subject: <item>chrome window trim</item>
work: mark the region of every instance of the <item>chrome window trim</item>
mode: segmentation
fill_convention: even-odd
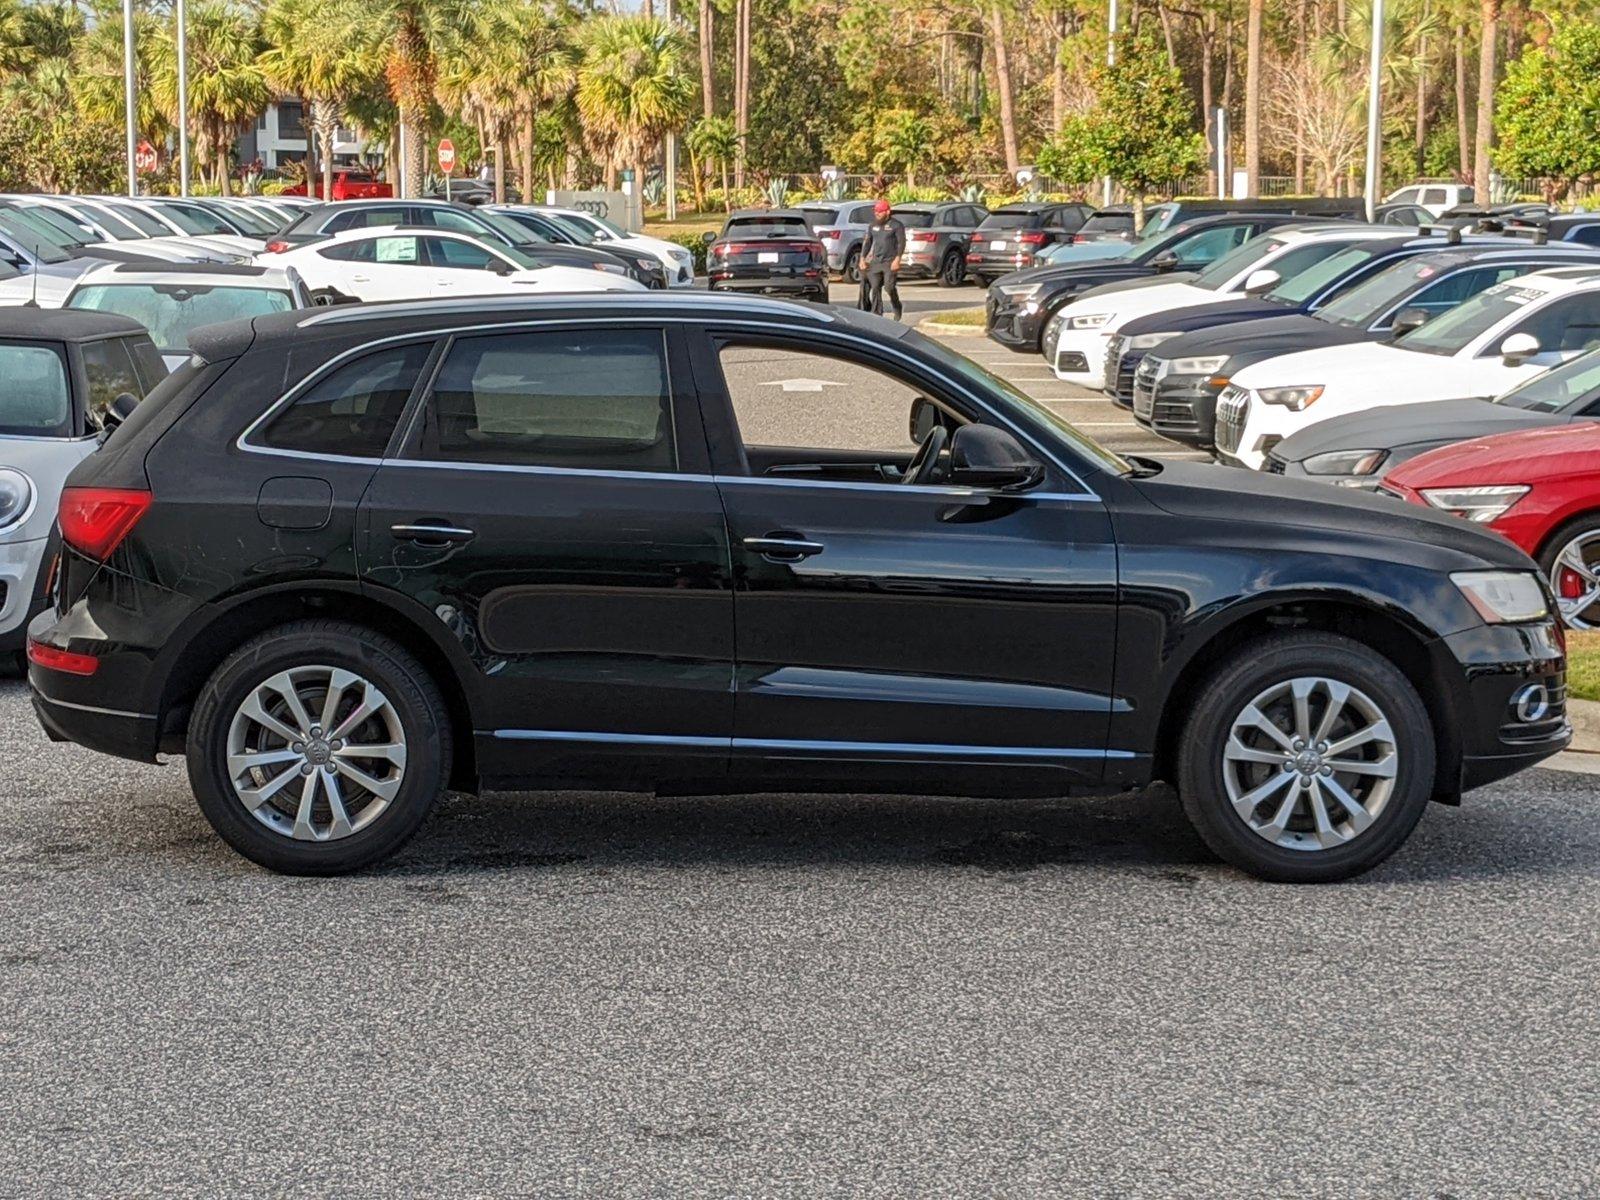
[[[703,326],[700,316],[662,314],[611,317],[563,315],[411,331],[360,343],[327,361],[269,406],[239,434],[234,445],[241,452],[326,461],[410,466],[423,465],[461,468],[465,463],[420,464],[411,459],[362,457],[275,449],[250,443],[249,438],[308,389],[348,360],[399,343],[569,325],[621,325],[651,323]],[[964,381],[951,378],[898,347],[839,329],[816,324],[777,322],[728,316],[719,317],[716,324],[759,331],[788,333],[846,343],[893,357],[912,367],[934,375],[949,388],[964,395],[981,410],[1003,421],[1004,426],[1066,475],[1083,490],[1079,493],[1050,493],[1050,497],[1099,502],[1101,498],[1071,466],[996,409],[988,399]],[[582,469],[517,466],[494,464],[471,464],[474,469],[596,474]],[[606,471],[599,474],[683,479],[688,477],[661,472]],[[718,479],[803,485],[811,481],[766,480],[759,477],[722,476]],[[907,485],[883,484],[845,484],[841,486],[875,489]],[[942,494],[950,494],[945,488],[934,488]]]

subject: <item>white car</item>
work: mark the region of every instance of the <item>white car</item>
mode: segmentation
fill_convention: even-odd
[[[606,243],[612,243],[655,256],[663,262],[669,288],[694,286],[694,255],[687,248],[666,240],[642,234],[631,234],[596,215],[569,208],[550,207],[545,210],[569,222],[576,223],[592,234],[595,241],[604,249]]]
[[[169,370],[176,369],[190,357],[189,332],[199,326],[312,306],[312,298],[296,271],[251,265],[118,263],[101,265],[83,276],[67,298],[64,308],[119,314],[144,325]]]
[[[1458,205],[1471,204],[1475,202],[1475,190],[1471,185],[1448,183],[1424,183],[1403,187],[1385,197],[1382,204],[1414,204],[1426,209],[1436,218]]]
[[[514,246],[489,243],[466,234],[430,226],[389,226],[351,229],[262,255],[261,263],[295,268],[314,293],[326,289],[364,301],[548,292],[644,291],[643,285],[620,275],[577,267],[542,266]]]
[[[106,197],[102,199],[120,213],[135,213],[147,223],[145,227],[160,230],[159,236],[181,240],[220,261],[246,262],[264,246],[264,239],[250,238],[229,231],[227,225],[206,213],[196,217],[186,202],[174,202],[169,198],[142,197]]]
[[[1255,237],[1216,259],[1196,275],[1159,283],[1153,278],[1096,287],[1059,311],[1060,330],[1051,367],[1059,379],[1088,388],[1106,390],[1115,382],[1107,378],[1108,351],[1125,323],[1157,312],[1220,303],[1248,295],[1260,295],[1354,243],[1386,238],[1401,240],[1415,236],[1415,229],[1342,221],[1279,227]],[[1148,349],[1167,335],[1153,334],[1148,344],[1133,344],[1128,349]],[[1083,370],[1064,367],[1063,363],[1085,363]]]
[[[125,213],[118,213],[100,202],[72,196],[13,194],[0,199],[17,202],[19,206],[46,210],[71,223],[86,240],[153,259],[176,262],[213,261],[242,261],[248,257],[240,251],[223,251],[198,244],[191,239],[163,233],[155,234],[136,224]]]
[[[1600,267],[1566,267],[1518,277],[1487,289],[1392,342],[1367,342],[1325,347],[1267,359],[1238,371],[1218,398],[1215,444],[1220,461],[1261,470],[1267,453],[1282,439],[1327,419],[1378,407],[1455,398],[1489,398],[1600,343]]]

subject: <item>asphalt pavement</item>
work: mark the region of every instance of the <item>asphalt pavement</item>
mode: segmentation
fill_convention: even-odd
[[[1408,846],[1376,873],[1343,885],[1300,889],[1259,884],[1211,861],[1164,789],[1098,800],[1003,802],[869,796],[676,799],[597,793],[449,798],[395,862],[349,880],[289,880],[257,870],[218,843],[190,799],[182,763],[145,767],[46,742],[17,680],[0,690],[0,1197],[269,1196],[916,1197],[1581,1197],[1600,1191],[1600,776],[1540,769],[1429,812]]]

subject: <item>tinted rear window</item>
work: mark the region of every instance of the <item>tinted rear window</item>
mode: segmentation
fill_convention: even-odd
[[[903,226],[909,229],[914,228],[926,228],[933,225],[933,214],[926,212],[909,212],[893,211],[892,216],[901,222]]]
[[[725,233],[730,236],[792,236],[811,237],[810,227],[803,221],[791,218],[751,217],[730,220]]]
[[[1030,228],[1038,224],[1039,218],[1037,214],[1025,212],[1003,212],[992,212],[981,222],[980,229],[1013,229]]]
[[[1097,214],[1088,218],[1081,227],[1082,233],[1127,233],[1133,230],[1132,214]]]
[[[275,418],[260,437],[261,444],[274,448],[329,455],[376,458],[384,453],[433,344],[422,342],[377,351],[336,368],[303,392]]]

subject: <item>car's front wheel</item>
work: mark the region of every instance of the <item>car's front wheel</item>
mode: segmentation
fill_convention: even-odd
[[[1195,696],[1179,754],[1179,794],[1186,814],[1208,846],[1223,859],[1260,878],[1286,882],[1321,882],[1348,878],[1380,864],[1409,837],[1431,796],[1435,772],[1435,738],[1427,710],[1408,678],[1387,659],[1353,639],[1320,631],[1277,635],[1243,645]]]
[[[1550,581],[1564,623],[1570,628],[1581,630],[1600,628],[1600,513],[1591,513],[1574,520],[1557,531],[1540,554],[1539,561]]]
[[[269,869],[292,874],[325,875],[352,871],[393,853],[414,834],[448,781],[452,750],[450,723],[443,699],[429,673],[397,642],[372,630],[337,621],[309,619],[269,630],[237,650],[215,671],[198,698],[190,724],[187,756],[190,781],[201,809],[219,835],[242,854]]]

